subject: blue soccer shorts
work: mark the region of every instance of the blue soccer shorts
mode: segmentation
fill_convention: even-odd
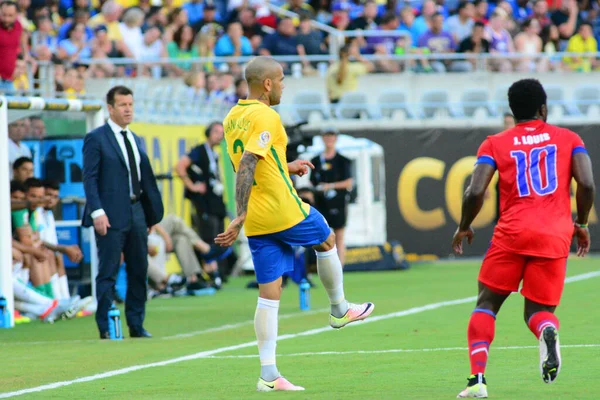
[[[258,284],[264,284],[275,281],[285,273],[294,270],[294,252],[293,247],[299,246],[308,247],[320,244],[326,241],[330,234],[331,230],[322,214],[311,206],[309,214],[305,219],[296,225],[283,231],[270,234],[248,237],[249,244],[257,280]]]

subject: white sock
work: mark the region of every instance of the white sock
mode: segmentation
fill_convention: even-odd
[[[45,314],[49,307],[37,304],[33,304],[16,300],[15,299],[14,304],[15,309],[21,312],[36,315],[34,316],[40,317]]]
[[[45,296],[30,288],[22,282],[16,278],[13,278],[13,288],[15,300],[19,300],[25,302],[43,306],[47,308],[48,306],[52,304],[52,300]]]
[[[59,281],[59,277],[57,273],[56,273],[52,275],[50,279],[50,283],[52,287],[53,294],[55,299],[59,299],[58,300],[62,298],[60,282]]]
[[[343,283],[343,271],[336,247],[326,252],[316,252],[317,258],[317,269],[319,277],[328,295],[331,306],[331,314],[339,318],[345,315],[348,309],[348,304],[345,299]]]
[[[278,313],[280,301],[276,300],[270,300],[259,297],[254,320],[255,331],[258,343],[259,354],[261,365],[261,378],[268,382],[275,380],[280,376],[276,366],[276,342],[278,331]]]
[[[66,275],[59,276],[59,282],[61,290],[60,289],[61,297],[61,298],[66,299],[70,299],[70,294],[67,275],[65,274]]]

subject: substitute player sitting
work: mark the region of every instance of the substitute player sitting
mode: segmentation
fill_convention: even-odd
[[[524,314],[528,327],[539,340],[540,370],[544,382],[551,383],[558,377],[561,364],[558,330],[559,322],[554,312],[560,301],[565,279],[567,258],[573,235],[578,239],[577,255],[583,257],[590,249],[590,238],[587,224],[595,193],[591,162],[581,138],[572,131],[547,124],[546,94],[541,84],[532,78],[515,82],[508,91],[509,104],[517,123],[515,127],[487,138],[480,146],[471,182],[464,195],[461,222],[453,240],[455,253],[462,254],[462,242],[465,237],[471,243],[474,233],[470,226],[482,207],[485,191],[497,169],[499,173],[500,205],[500,217],[479,274],[479,293],[476,307],[471,316],[468,328],[468,340],[471,371],[467,388],[456,397],[463,398],[487,398],[487,388],[484,374],[487,362],[489,348],[494,338],[496,315],[511,292],[517,292],[522,281],[521,294],[525,297]],[[572,178],[577,182],[577,218],[575,224],[571,217],[570,188]]]
[[[345,300],[342,268],[335,245],[335,237],[321,214],[316,210],[300,200],[291,182],[290,174],[305,175],[313,164],[304,160],[297,160],[288,164],[286,158],[287,136],[279,115],[269,107],[279,104],[284,85],[283,69],[279,63],[269,57],[257,57],[248,64],[245,71],[245,77],[249,87],[248,100],[239,100],[226,117],[223,123],[228,152],[236,171],[236,194],[237,216],[223,233],[216,238],[215,242],[223,246],[232,246],[243,226],[248,237],[259,288],[259,296],[254,323],[258,344],[261,366],[261,375],[257,385],[257,391],[290,390],[305,390],[292,384],[281,376],[276,366],[276,343],[278,328],[278,314],[283,273],[294,269],[294,246],[311,246],[317,251],[317,267],[319,276],[327,292],[331,305],[330,326],[340,328],[352,322],[364,319],[372,313],[374,307],[373,303],[355,304],[349,303]]]

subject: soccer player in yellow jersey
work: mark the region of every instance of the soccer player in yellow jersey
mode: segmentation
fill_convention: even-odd
[[[335,244],[335,237],[321,214],[315,209],[300,200],[292,184],[290,174],[304,175],[312,165],[309,161],[297,160],[288,164],[286,158],[287,136],[279,115],[269,107],[279,104],[284,85],[283,69],[279,63],[269,57],[257,57],[248,64],[245,71],[245,77],[249,87],[248,100],[241,100],[232,109],[224,120],[225,137],[228,151],[237,173],[236,182],[236,194],[237,216],[223,233],[214,241],[222,246],[232,246],[243,226],[248,237],[259,288],[259,297],[254,322],[261,365],[261,375],[257,385],[257,391],[290,390],[304,390],[304,388],[294,385],[281,376],[276,366],[276,342],[278,327],[278,313],[283,273],[293,269],[294,257],[293,246],[311,246],[316,250],[318,274],[328,294],[331,306],[330,325],[334,328],[340,328],[352,322],[364,319],[372,313],[374,307],[373,303],[353,304],[345,300],[343,284],[343,272]]]

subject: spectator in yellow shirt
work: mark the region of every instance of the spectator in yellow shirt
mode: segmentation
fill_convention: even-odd
[[[356,91],[358,84],[358,78],[374,70],[373,64],[361,57],[357,44],[355,43],[346,45],[339,50],[340,61],[334,63],[328,68],[326,82],[327,90],[331,103],[337,103],[342,95],[347,92]],[[355,61],[351,61],[349,57],[354,57]]]
[[[74,68],[70,68],[70,69],[66,71],[63,81],[63,94],[65,98],[70,99],[75,99],[79,98],[85,94],[84,85],[84,80],[82,75]]]
[[[27,66],[25,61],[20,57],[16,60],[15,68],[13,74],[13,85],[16,92],[21,93],[28,91],[30,88],[30,82],[27,75]]]
[[[112,0],[109,0],[102,5],[101,12],[90,19],[88,23],[88,27],[94,28],[100,25],[106,26],[108,34],[109,40],[119,41],[123,40],[119,24],[119,18],[123,9],[119,4]]]
[[[576,34],[569,40],[566,52],[571,53],[594,53],[598,52],[598,47],[596,39],[594,38],[591,24],[585,22],[580,25],[578,34]],[[565,60],[565,64],[572,70],[580,72],[590,72],[596,64],[596,59],[592,57],[567,57]]]

